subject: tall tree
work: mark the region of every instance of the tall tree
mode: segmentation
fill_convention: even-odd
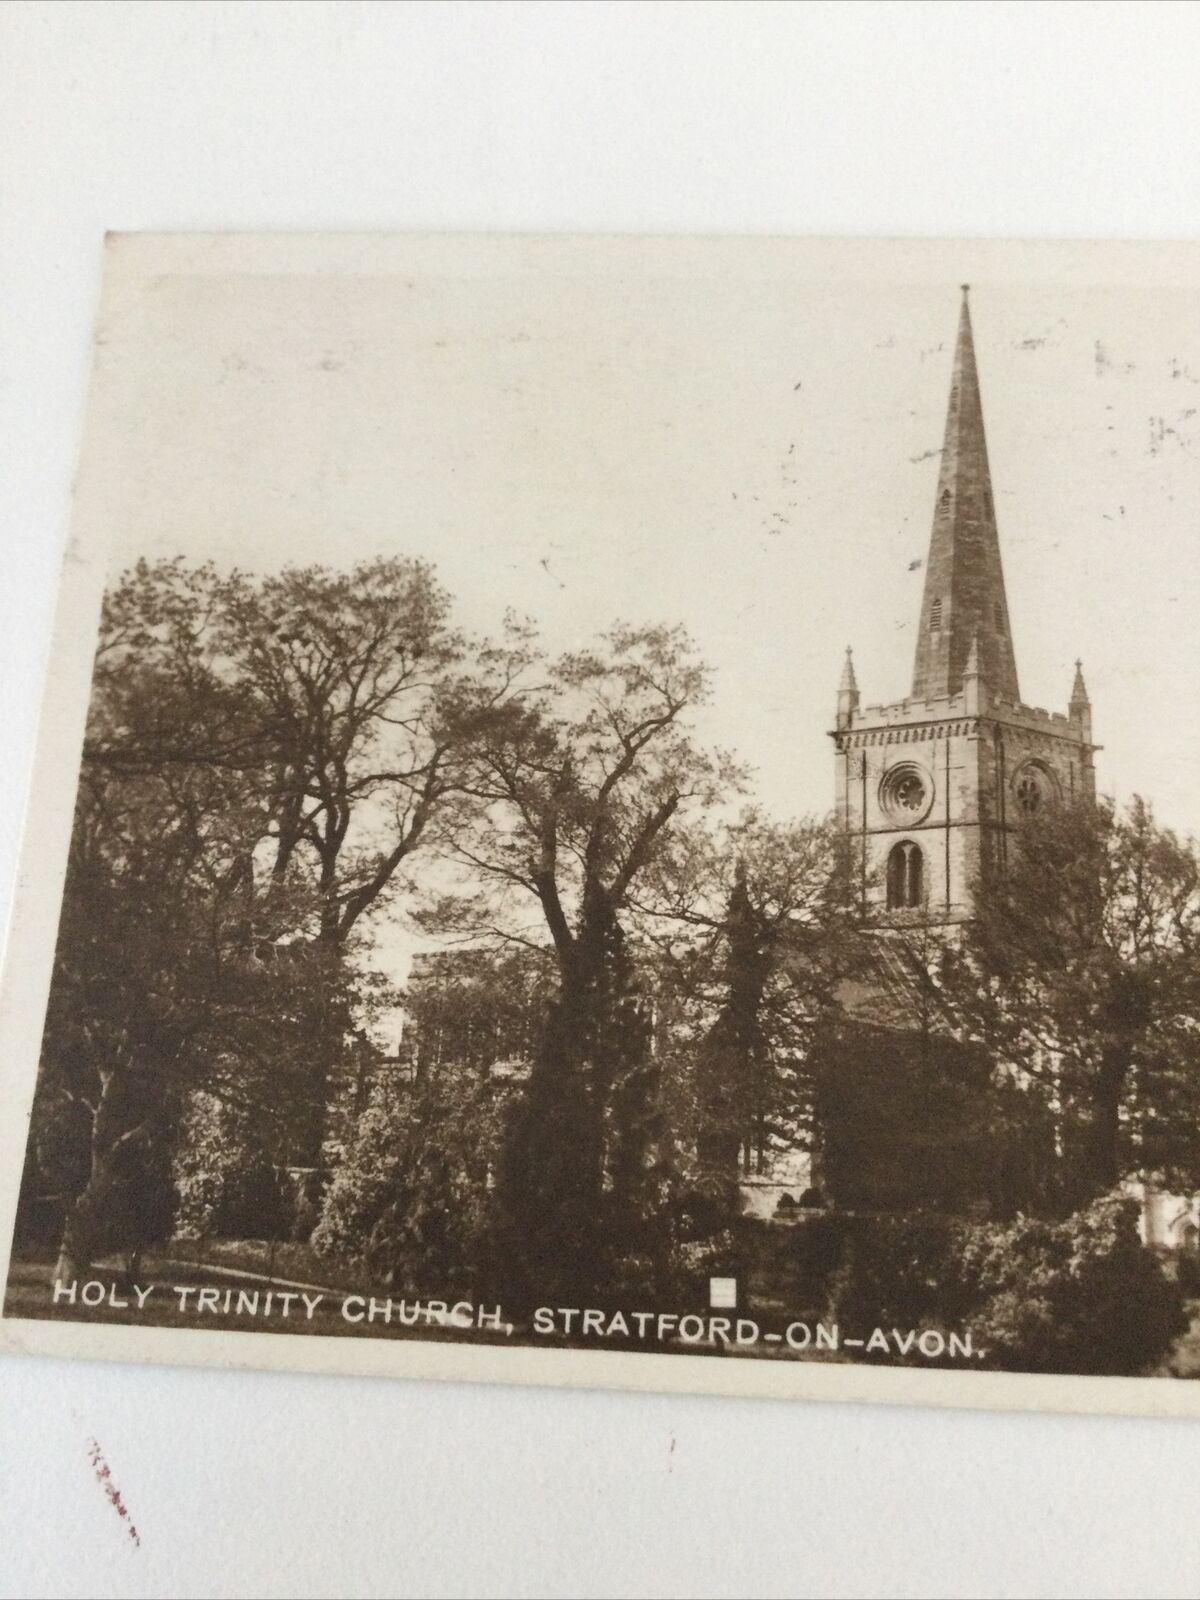
[[[291,569],[259,581],[236,575],[223,588],[217,624],[218,643],[248,698],[266,750],[265,797],[271,820],[271,876],[276,883],[305,882],[312,891],[314,914],[302,931],[315,957],[315,1020],[309,1100],[312,1114],[292,1156],[299,1165],[320,1166],[331,1071],[340,1056],[348,1019],[342,1002],[347,952],[366,915],[385,900],[408,857],[428,839],[441,806],[460,783],[463,733],[484,708],[477,687],[462,673],[463,641],[448,625],[448,597],[424,562],[392,558],[366,563],[342,574],[319,568]]]
[[[489,712],[487,696],[503,695],[503,682],[461,671],[462,644],[447,624],[447,599],[424,564],[397,560],[368,563],[342,575],[311,568],[260,580],[176,561],[139,564],[114,584],[104,603],[46,1044],[42,1107],[52,1116],[76,1120],[91,1153],[65,1184],[72,1233],[63,1260],[83,1260],[94,1248],[136,1152],[159,1148],[177,1114],[180,1085],[225,1076],[222,1093],[244,1095],[254,1070],[262,1105],[288,1106],[281,1160],[317,1165],[325,1126],[330,1071],[345,1048],[358,978],[348,953],[370,910],[383,901],[408,857],[427,840],[439,808],[461,780],[464,731]]]
[[[1004,873],[988,883],[965,941],[956,1000],[991,1053],[1040,1085],[1059,1122],[1066,1200],[1081,1204],[1133,1173],[1150,1172],[1193,1186],[1200,1181],[1200,1078],[1195,1065],[1195,1037],[1200,1024],[1200,857],[1193,843],[1158,825],[1147,803],[1137,798],[1122,812],[1109,803],[1045,809],[1025,825]]]
[[[449,599],[425,563],[394,557],[367,562],[343,573],[310,566],[261,578],[175,562],[138,565],[109,596],[96,682],[118,709],[106,747],[95,756],[125,772],[205,769],[238,778],[243,802],[259,806],[264,823],[245,871],[291,893],[298,920],[283,949],[305,966],[311,1026],[307,1076],[289,1158],[295,1165],[319,1167],[333,1072],[352,1020],[345,1003],[349,953],[374,910],[385,902],[414,852],[429,841],[443,807],[461,782],[464,742],[503,684],[465,671],[465,644],[448,622]]]
[[[591,648],[546,661],[525,634],[512,639],[504,665],[497,654],[492,670],[523,681],[522,694],[477,739],[471,777],[472,806],[454,833],[454,851],[470,885],[467,894],[439,903],[430,916],[439,927],[463,936],[552,947],[558,975],[557,992],[522,1104],[516,1112],[501,1187],[502,1207],[508,1206],[508,1235],[541,1281],[593,1285],[602,1273],[602,1215],[615,1175],[632,1169],[617,1153],[612,1117],[614,1096],[626,1075],[643,1071],[648,1043],[624,926],[632,893],[687,812],[715,804],[736,789],[741,775],[729,759],[700,750],[688,724],[708,693],[708,673],[679,629],[618,627]]]
[[[155,705],[151,681],[138,697],[126,673],[116,705],[109,701],[102,675],[92,704],[89,745],[82,769],[44,1037],[35,1124],[57,1123],[57,1139],[75,1153],[59,1169],[58,1198],[66,1213],[57,1275],[74,1278],[103,1247],[142,1245],[168,1226],[167,1171],[183,1094],[204,1083],[234,1096],[250,1093],[246,1062],[268,1071],[296,1041],[303,985],[261,955],[291,926],[297,910],[284,893],[256,898],[246,867],[265,829],[262,813],[234,776],[210,763],[166,761],[151,771],[134,762],[123,737],[135,704]],[[35,1138],[25,1183],[37,1188],[47,1176],[38,1169],[39,1140]]]
[[[840,984],[860,960],[856,908],[846,890],[841,835],[822,822],[773,823],[751,809],[730,826],[697,828],[677,840],[659,864],[638,905],[677,969],[686,970],[692,1010],[701,1023],[694,1049],[697,1179],[726,1216],[734,1206],[739,1172],[762,1171],[773,1145],[792,1145],[810,1134],[811,1102],[808,1061],[816,1030],[836,1007]]]

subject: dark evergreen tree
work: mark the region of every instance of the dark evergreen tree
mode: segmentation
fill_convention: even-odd
[[[587,940],[588,981],[564,990],[553,1004],[525,1091],[514,1106],[502,1152],[497,1198],[497,1245],[509,1300],[554,1295],[567,1304],[587,1303],[632,1273],[651,1285],[662,1274],[668,1225],[667,1164],[655,1062],[625,938],[611,906],[600,899],[588,908],[580,938]]]
[[[611,1277],[628,1295],[636,1292],[654,1298],[666,1292],[670,1278],[671,1208],[674,1172],[671,1147],[663,1106],[661,1062],[654,1049],[645,1001],[636,993],[634,973],[619,928],[614,928],[615,949],[611,968],[614,987],[608,1046],[612,1059],[612,1077],[607,1124],[605,1242]]]
[[[762,1155],[766,1137],[767,1093],[767,1042],[762,1008],[775,954],[772,926],[759,916],[749,894],[744,860],[739,859],[722,926],[725,938],[724,997],[716,1019],[698,1054],[699,1124],[697,1143],[698,1184],[726,1217],[733,1214],[742,1153]]]

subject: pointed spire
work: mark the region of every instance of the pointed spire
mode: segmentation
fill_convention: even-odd
[[[1083,677],[1081,660],[1077,659],[1075,677],[1068,709],[1068,715],[1081,740],[1090,745],[1093,737],[1091,704]]]
[[[858,687],[853,662],[852,647],[847,646],[845,653],[845,659],[841,679],[839,685],[839,692],[847,692],[858,693]]]
[[[845,659],[837,696],[837,728],[843,728],[849,725],[859,708],[860,696],[853,663],[852,651],[849,645],[846,650]]]
[[[1016,702],[1019,693],[1001,562],[968,297],[968,285],[962,285],[963,292],[916,652],[912,694],[915,699],[943,698],[959,692],[973,638],[978,638],[978,668],[997,697]]]
[[[1070,701],[1070,707],[1090,707],[1090,701],[1083,676],[1081,660],[1077,658],[1075,665],[1076,671]]]

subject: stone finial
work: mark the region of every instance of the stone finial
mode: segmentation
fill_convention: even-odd
[[[1081,659],[1077,659],[1075,664],[1076,670],[1071,696],[1069,703],[1071,707],[1090,707],[1090,701],[1083,676]]]
[[[837,727],[843,728],[848,726],[859,708],[860,696],[854,668],[851,648],[847,646],[844,664],[837,695]]]
[[[839,685],[839,692],[859,692],[853,662],[852,647],[846,647],[843,669]]]
[[[1081,661],[1077,659],[1074,682],[1068,708],[1069,721],[1082,741],[1090,745],[1093,737],[1091,704],[1083,677]]]

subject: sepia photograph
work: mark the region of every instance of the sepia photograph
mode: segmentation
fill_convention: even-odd
[[[0,1596],[270,1600],[1065,1597],[1133,1600],[1200,1595],[1195,1496],[1200,1350],[1200,263],[1195,87],[1200,8],[1151,0],[433,0],[13,0],[0,7],[0,728]]]
[[[4,1103],[24,1150],[0,1181],[9,1254],[1,1328],[7,1349],[558,1383],[1062,1408],[1195,1412],[1200,1345],[1200,755],[1194,740],[1200,348],[1194,247],[706,238],[111,235],[25,875],[6,971]]]

